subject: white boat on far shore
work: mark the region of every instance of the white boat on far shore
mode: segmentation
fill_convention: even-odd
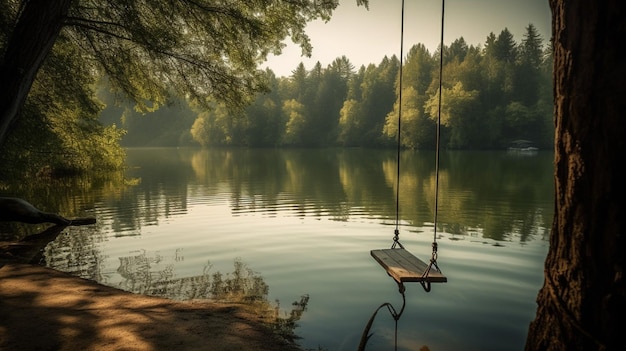
[[[527,154],[531,155],[537,153],[539,149],[533,145],[533,142],[528,140],[516,140],[512,142],[511,141],[511,146],[509,146],[507,151],[510,153]]]

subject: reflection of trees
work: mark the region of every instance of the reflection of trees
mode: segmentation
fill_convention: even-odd
[[[551,220],[553,191],[551,154],[541,154],[536,157],[516,157],[498,152],[451,152],[444,154],[441,160],[439,204],[439,221],[440,229],[452,234],[475,235],[496,240],[510,240],[515,238],[522,242],[540,234],[540,228],[546,228]],[[429,209],[434,207],[435,177],[434,172],[424,177],[424,192]],[[524,214],[508,221],[503,221],[507,213]],[[547,207],[536,207],[544,202]],[[484,204],[492,205],[485,208]]]
[[[346,206],[351,207],[344,211],[357,216],[361,215],[372,218],[395,218],[395,180],[388,178],[385,165],[395,164],[395,155],[385,150],[352,149],[354,150],[343,150],[338,153],[339,167],[337,173],[340,178],[340,183],[346,194]],[[395,177],[395,170],[391,175]]]
[[[282,316],[279,302],[274,307],[268,300],[269,288],[261,276],[255,272],[239,259],[234,260],[234,271],[225,274],[218,271],[212,273],[212,267],[210,263],[203,267],[203,273],[197,276],[177,278],[173,272],[173,265],[167,265],[159,270],[152,268],[162,260],[161,256],[148,257],[144,251],[139,254],[120,258],[120,265],[116,271],[125,279],[118,287],[134,293],[171,298],[178,300],[208,299],[232,303],[243,303],[271,325],[276,331],[285,337],[292,339],[296,337],[294,331],[308,303],[308,296],[303,296],[300,300],[293,303],[291,311]]]
[[[217,272],[212,275],[213,281],[210,291],[212,297],[219,300],[238,301],[263,301],[269,292],[269,288],[262,278],[262,277],[255,273],[239,260],[235,260],[234,264],[235,269],[232,274],[224,276],[221,272]]]
[[[72,179],[61,185],[61,180],[31,188],[16,184],[11,194],[22,193],[33,203],[45,210],[71,216],[95,215],[87,212],[96,205],[99,225],[119,236],[140,234],[142,227],[157,224],[164,219],[187,212],[187,206],[194,201],[227,201],[234,216],[252,212],[275,216],[322,217],[343,221],[362,218],[393,219],[395,215],[396,154],[391,150],[343,149],[315,150],[247,149],[164,149],[133,149],[128,151],[129,169],[124,177],[141,179],[138,185],[127,187],[121,174],[111,180]],[[540,153],[532,157],[515,157],[502,152],[447,152],[442,154],[440,169],[439,223],[443,232],[502,240],[527,240],[537,235],[552,220],[552,155]],[[434,152],[403,151],[401,155],[400,190],[400,220],[417,227],[432,223],[434,200]],[[0,232],[24,231],[24,228],[0,228]],[[80,197],[68,196],[69,189],[79,193]]]
[[[151,204],[150,201],[174,201],[180,199],[229,195],[229,203],[235,216],[249,212],[264,213],[275,217],[279,211],[288,216],[322,216],[343,221],[358,217],[390,219],[395,217],[396,155],[392,150],[341,149],[333,150],[190,149],[177,151],[182,166],[171,165],[167,167],[170,175],[178,168],[178,178],[173,184],[184,193],[176,194],[159,190],[167,196],[153,196],[158,192],[145,189],[143,181],[136,194],[128,194],[131,201],[141,202],[138,207],[147,206],[163,208],[168,206]],[[442,230],[453,234],[478,236],[498,240],[509,240],[514,237],[524,241],[539,234],[539,228],[546,228],[552,212],[551,206],[537,207],[537,203],[549,203],[553,193],[551,155],[540,153],[534,157],[512,157],[503,152],[447,152],[442,155],[440,170],[439,222]],[[405,151],[401,154],[400,191],[400,220],[419,227],[432,222],[434,201],[434,152]],[[521,217],[503,221],[507,213],[524,213]],[[198,182],[202,187],[182,186],[190,182]],[[188,161],[195,179],[190,179]],[[146,223],[153,219],[144,219],[140,223]],[[153,159],[155,154],[145,154]],[[155,169],[151,174],[160,174]]]
[[[211,191],[218,193],[227,190],[230,194],[230,205],[234,214],[253,212],[263,212],[271,215],[279,210],[287,210],[296,216],[317,216],[324,214],[340,219],[345,217],[345,204],[347,200],[341,182],[337,176],[338,162],[334,153],[325,153],[318,150],[289,150],[243,149],[215,150],[201,150],[192,157],[194,170],[200,183],[208,185],[205,196],[213,195]]]
[[[297,322],[302,316],[308,304],[309,299],[309,295],[302,295],[299,301],[294,301],[292,304],[293,307],[290,312],[286,313],[286,317],[282,317],[280,314],[280,305],[277,304],[273,318],[274,322],[272,326],[277,333],[292,341],[299,337],[293,332],[298,326]]]
[[[88,217],[95,217],[93,204],[100,198],[109,194],[117,193],[124,183],[124,178],[122,172],[103,172],[86,175],[60,178],[48,177],[21,179],[0,179],[0,196],[13,196],[21,198],[31,203],[37,208],[46,212],[57,213],[67,218]],[[46,229],[51,224],[41,224],[35,225],[19,223],[6,223],[0,222],[0,240],[18,240],[28,235],[38,233]]]
[[[151,268],[155,263],[159,263],[163,258],[158,255],[154,257],[148,257],[143,250],[142,253],[133,256],[119,257],[120,264],[116,272],[124,279],[118,287],[124,290],[146,295],[167,295],[168,289],[172,289],[171,294],[173,298],[177,298],[174,293],[183,293],[180,291],[173,291],[174,284],[169,287],[163,285],[172,280],[173,276],[173,265],[168,265],[161,269],[156,271]]]
[[[118,236],[137,235],[143,226],[155,225],[163,218],[185,213],[187,209],[187,187],[190,177],[193,173],[190,164],[189,153],[175,148],[160,148],[156,149],[129,149],[127,163],[129,167],[125,176],[130,179],[136,179],[140,182],[135,186],[122,188],[116,193],[103,197],[98,207],[102,210],[101,220],[104,225],[109,226]]]
[[[98,228],[98,223],[96,226],[74,227],[68,227],[63,234],[59,235],[56,239],[45,247],[43,259],[46,265],[57,270],[70,273],[83,278],[98,281],[103,281],[102,270],[102,264],[104,258],[98,248],[99,243],[105,240],[105,235]]]

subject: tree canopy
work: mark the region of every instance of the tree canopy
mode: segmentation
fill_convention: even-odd
[[[122,141],[126,146],[153,146],[167,134],[169,142],[161,146],[188,145],[195,142],[205,146],[294,146],[317,147],[340,146],[387,147],[396,145],[400,102],[399,77],[400,60],[396,56],[382,58],[380,62],[355,69],[347,57],[341,56],[325,67],[319,62],[308,70],[303,63],[295,63],[290,77],[278,77],[269,69],[263,74],[272,91],[257,94],[252,103],[239,111],[230,111],[216,101],[219,107],[209,110],[189,105],[185,99],[179,99],[181,108],[172,108],[143,115],[127,107],[122,128],[129,131]],[[500,35],[488,34],[484,47],[468,45],[462,37],[444,47],[442,125],[442,147],[449,149],[505,149],[516,139],[532,140],[536,146],[551,150],[553,143],[551,61],[550,47],[544,49],[544,40],[538,35],[534,26],[529,24],[520,43],[513,40],[508,29],[503,29]],[[438,74],[440,49],[433,53],[419,42],[409,50],[403,61],[402,119],[400,140],[403,147],[418,149],[434,148],[438,107]],[[174,125],[170,122],[166,131],[156,127],[163,124],[168,115],[188,118],[187,122]],[[109,124],[118,122],[121,114],[107,107],[102,122]],[[492,45],[506,48],[507,54],[497,55],[491,50]],[[193,138],[188,138],[190,128]]]
[[[267,90],[267,83],[257,66],[270,54],[280,54],[287,37],[301,46],[303,55],[310,55],[312,47],[304,29],[307,22],[320,18],[327,21],[338,4],[337,0],[286,1],[266,0],[239,1],[191,0],[162,1],[158,0],[106,0],[102,1],[80,0],[0,0],[0,79],[3,83],[0,89],[0,145],[4,154],[8,133],[17,124],[18,116],[35,124],[66,123],[68,116],[57,116],[60,110],[73,111],[81,125],[90,125],[95,112],[99,107],[93,96],[94,80],[105,76],[114,91],[131,99],[141,111],[154,110],[166,103],[172,94],[182,96],[208,108],[217,100],[230,109],[242,108],[256,93]],[[53,101],[58,110],[51,110],[29,92],[38,84],[42,84],[40,94],[45,101]],[[27,132],[7,144],[26,142]],[[357,4],[367,6],[367,0],[357,0]]]

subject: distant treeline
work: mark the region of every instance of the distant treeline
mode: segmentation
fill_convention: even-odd
[[[269,68],[265,73],[269,89],[267,93],[251,98],[250,104],[242,111],[233,111],[216,102],[211,110],[200,110],[183,98],[174,99],[171,104],[148,113],[138,113],[132,105],[114,104],[114,98],[103,89],[98,93],[107,106],[101,114],[101,121],[106,125],[116,124],[128,132],[122,139],[123,146],[182,146],[186,145],[272,147],[283,146],[308,147],[348,146],[387,147],[396,145],[400,96],[399,85],[400,60],[395,56],[384,57],[378,65],[361,66],[357,71],[346,56],[337,59],[325,68],[318,62],[309,72],[301,62],[288,77],[277,77]],[[551,148],[553,143],[552,54],[551,45],[545,45],[535,26],[529,23],[520,44],[506,28],[498,35],[490,33],[483,46],[468,46],[462,37],[443,48],[443,90],[441,112],[441,146],[448,149],[499,149],[518,139],[530,140],[541,148]],[[433,55],[420,43],[410,49],[403,61],[401,139],[404,148],[431,149],[435,146],[438,109],[439,49]]]

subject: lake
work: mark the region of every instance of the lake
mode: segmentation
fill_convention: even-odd
[[[269,319],[280,317],[279,329],[291,331],[302,348],[316,350],[357,350],[366,325],[381,304],[390,303],[399,313],[403,300],[396,283],[370,255],[370,249],[390,248],[396,224],[404,247],[426,262],[430,258],[433,233],[436,176],[434,152],[402,151],[399,179],[396,168],[397,154],[392,150],[342,149],[317,150],[152,148],[129,149],[124,183],[85,187],[75,186],[63,195],[79,214],[97,217],[96,226],[70,227],[45,249],[45,265],[132,292],[170,297],[174,299],[209,298],[256,303],[270,310]],[[449,282],[433,285],[430,292],[424,291],[419,283],[406,283],[406,305],[396,325],[387,307],[379,310],[370,329],[366,350],[456,350],[521,350],[536,309],[535,297],[543,282],[543,270],[553,212],[553,152],[524,153],[484,152],[442,152],[440,161],[437,227],[438,263]],[[396,183],[400,194],[396,208]]]

